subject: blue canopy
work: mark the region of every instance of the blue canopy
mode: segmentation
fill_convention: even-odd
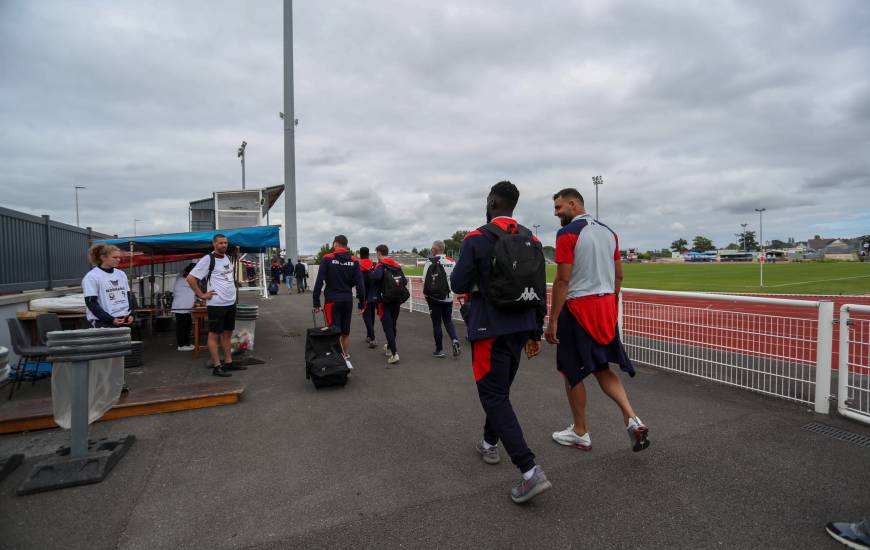
[[[279,226],[261,226],[247,228],[142,236],[135,236],[112,239],[96,240],[95,242],[115,245],[127,252],[132,242],[134,251],[152,254],[176,254],[192,252],[201,252],[206,253],[212,250],[212,240],[215,234],[224,234],[228,239],[231,252],[237,245],[245,253],[252,253],[263,252],[268,248],[280,248]]]

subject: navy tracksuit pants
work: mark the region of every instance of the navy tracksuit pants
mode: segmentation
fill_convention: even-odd
[[[375,314],[376,316],[377,303],[373,302],[366,303],[366,308],[362,315],[366,330],[366,337],[372,340],[375,340],[374,324]]]
[[[436,350],[442,350],[443,337],[442,324],[446,327],[448,334],[452,340],[458,340],[452,318],[453,302],[443,302],[427,298],[427,303],[430,310],[430,316],[433,326],[433,333],[435,342]]]
[[[526,444],[521,427],[512,407],[509,396],[511,386],[517,372],[521,355],[525,344],[532,335],[528,332],[520,332],[482,340],[477,340],[472,343],[472,360],[479,397],[486,416],[484,428],[484,440],[492,445],[502,442],[513,463],[522,472],[526,472],[535,466],[535,456]]]
[[[389,349],[393,354],[397,353],[396,335],[397,331],[397,320],[399,315],[401,303],[379,303],[379,311],[382,325]]]

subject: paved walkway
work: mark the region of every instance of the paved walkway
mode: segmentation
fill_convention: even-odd
[[[526,506],[513,505],[507,493],[519,474],[507,461],[492,467],[481,462],[473,448],[484,422],[466,353],[459,361],[433,359],[428,315],[403,311],[399,321],[400,367],[386,370],[381,352],[363,348],[361,319],[354,319],[352,346],[353,377],[346,388],[316,391],[303,375],[304,329],[311,324],[310,294],[278,297],[262,304],[256,350],[268,363],[235,376],[248,385],[240,405],[93,424],[92,436],[132,432],[139,439],[104,483],[21,498],[14,491],[35,459],[65,442],[68,434],[59,430],[0,437],[0,455],[24,450],[27,463],[0,484],[0,548],[132,549],[181,548],[688,548],[840,548],[822,530],[826,521],[856,518],[870,510],[870,450],[800,429],[815,420],[870,436],[870,429],[835,417],[819,417],[798,405],[687,377],[644,368],[626,384],[635,407],[651,429],[652,446],[644,453],[632,454],[617,410],[596,387],[590,388],[589,416],[594,450],[588,453],[555,445],[549,434],[571,423],[560,376],[554,371],[554,350],[549,346],[538,359],[523,362],[511,396],[529,443],[555,487]],[[211,379],[203,365],[174,350],[168,333],[148,343],[145,368],[127,372],[130,384],[147,386]],[[41,382],[21,396],[45,394],[49,383]]]

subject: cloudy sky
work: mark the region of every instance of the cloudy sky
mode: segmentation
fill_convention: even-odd
[[[527,225],[540,224],[542,240],[552,243],[557,225],[549,196],[561,187],[578,186],[594,212],[593,175],[601,174],[600,218],[617,229],[622,247],[663,248],[676,238],[705,235],[724,247],[745,222],[757,230],[756,207],[766,207],[764,240],[870,234],[870,4],[866,1],[546,1],[452,2],[325,0],[294,3],[299,247],[311,253],[336,233],[346,233],[355,247],[383,242],[408,249],[483,223],[484,196],[494,182],[510,178],[522,191],[517,217]],[[282,1],[249,2],[108,0],[96,2],[0,0],[0,205],[75,223],[73,186],[81,184],[81,224],[107,233],[132,234],[133,218],[139,218],[139,234],[188,230],[187,202],[241,186],[241,170],[235,149],[246,139],[248,187],[283,184]],[[283,219],[283,200],[272,217]]]

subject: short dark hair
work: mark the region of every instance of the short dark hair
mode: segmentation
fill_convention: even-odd
[[[389,254],[389,249],[386,244],[381,244],[376,247],[376,251],[380,253],[380,254],[384,256],[388,256]]]
[[[513,211],[519,199],[520,193],[516,186],[509,181],[500,181],[490,189],[490,196],[496,199],[497,204],[496,207],[501,210],[508,210]]]
[[[360,247],[359,251],[359,255],[361,259],[365,259],[369,258],[369,248],[364,246],[365,247]]]
[[[226,235],[222,234],[215,234],[212,241],[213,243],[217,242],[218,239],[222,238],[226,239],[227,238]]]
[[[343,246],[348,246],[348,240],[346,236],[339,234],[334,237],[333,242],[337,242]]]
[[[557,198],[570,199],[577,199],[581,204],[585,204],[582,196],[578,190],[574,188],[566,188],[559,191],[553,195],[553,200],[556,200]]]

